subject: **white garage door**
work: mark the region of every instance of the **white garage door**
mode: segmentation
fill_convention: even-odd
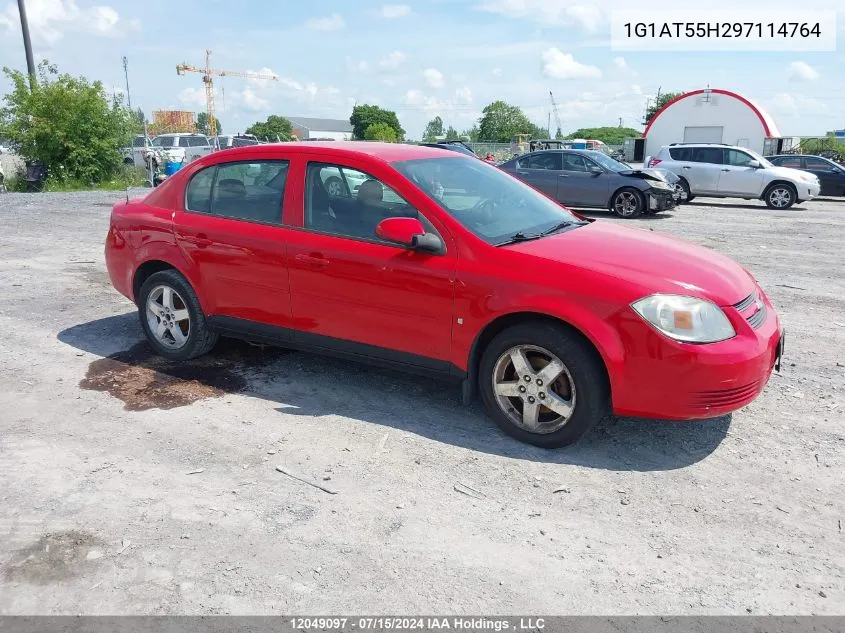
[[[723,143],[723,127],[719,126],[701,126],[699,127],[685,127],[684,132],[684,143]]]

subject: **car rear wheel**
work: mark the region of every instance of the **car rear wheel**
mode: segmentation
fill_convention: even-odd
[[[511,327],[495,337],[483,354],[479,370],[479,388],[486,411],[505,433],[523,442],[545,448],[556,448],[572,444],[609,411],[610,399],[604,367],[594,351],[579,337],[558,326],[534,322]]]
[[[775,209],[789,209],[797,200],[797,193],[794,187],[787,184],[777,183],[770,186],[766,191],[764,195],[764,200],[768,208]]]
[[[171,360],[187,360],[203,355],[212,349],[218,340],[218,335],[207,328],[205,317],[195,293],[186,279],[179,273],[174,270],[165,270],[153,274],[144,282],[138,295],[137,302],[141,323],[148,340],[158,354]]]
[[[614,194],[611,205],[611,209],[619,216],[626,219],[631,219],[642,215],[646,208],[646,203],[645,196],[638,190],[631,188],[624,188]]]

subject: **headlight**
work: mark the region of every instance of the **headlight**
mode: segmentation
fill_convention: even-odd
[[[666,182],[662,181],[649,181],[650,186],[654,189],[658,189],[667,190],[673,189],[675,188]]]
[[[655,294],[633,302],[632,307],[639,315],[662,333],[678,341],[698,343],[711,343],[725,340],[735,336],[736,332],[723,311],[716,305],[709,301],[681,295]]]

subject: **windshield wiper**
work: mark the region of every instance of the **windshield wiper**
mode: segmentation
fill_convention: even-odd
[[[545,236],[561,230],[577,223],[573,221],[565,220],[550,228],[540,233],[540,236]]]
[[[496,244],[496,246],[502,246],[530,240],[538,239],[543,236],[540,234],[526,234],[520,231],[512,235],[505,240]]]

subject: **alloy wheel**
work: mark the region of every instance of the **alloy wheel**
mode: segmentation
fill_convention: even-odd
[[[792,192],[786,187],[778,187],[769,192],[769,201],[773,207],[781,208],[789,206],[792,200]]]
[[[191,332],[191,324],[190,315],[187,305],[181,295],[171,287],[166,285],[159,285],[154,287],[148,296],[146,303],[146,314],[149,330],[158,342],[169,349],[179,349],[185,345]]]
[[[493,389],[498,406],[514,425],[531,433],[548,434],[559,430],[570,421],[576,405],[576,388],[569,370],[556,355],[544,348],[532,345],[518,345],[504,352],[496,361],[492,377]]]
[[[621,217],[628,217],[634,214],[638,210],[639,201],[635,194],[629,191],[623,191],[616,196],[614,203],[614,209]]]

